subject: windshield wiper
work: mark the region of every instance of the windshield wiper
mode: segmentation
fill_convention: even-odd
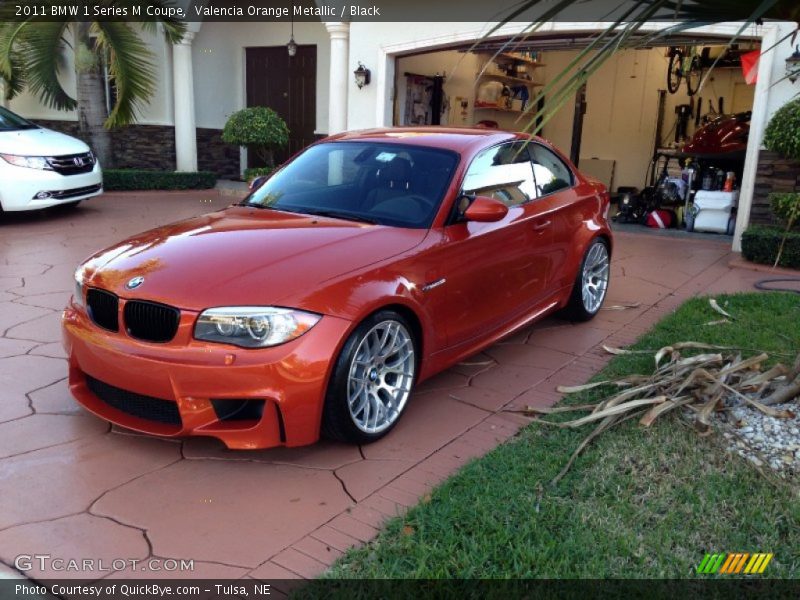
[[[376,220],[356,214],[331,210],[301,209],[298,212],[316,216],[328,217],[333,218],[350,221],[359,222],[376,225],[379,224]]]

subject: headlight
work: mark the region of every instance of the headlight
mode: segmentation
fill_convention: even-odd
[[[42,170],[51,170],[51,167],[46,158],[41,156],[24,156],[5,154],[0,154],[0,158],[11,164],[16,166]]]
[[[209,309],[200,314],[193,333],[196,339],[235,345],[248,348],[259,348],[273,346],[287,342],[300,336],[316,324],[321,319],[320,315],[290,309],[274,307],[227,307]]]
[[[80,267],[74,274],[75,285],[73,295],[75,304],[80,307],[85,308],[85,291],[83,283],[83,271]]]

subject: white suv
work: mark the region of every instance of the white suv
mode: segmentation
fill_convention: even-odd
[[[87,145],[72,137],[40,127],[0,106],[0,211],[20,211],[40,209],[58,205],[76,206],[83,200],[102,193],[102,172],[99,163]]]

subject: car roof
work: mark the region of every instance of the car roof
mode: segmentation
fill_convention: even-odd
[[[328,137],[325,141],[377,141],[440,148],[463,152],[486,147],[508,140],[529,138],[528,134],[519,134],[495,129],[477,128],[454,128],[434,126],[428,127],[405,127],[379,128],[345,132]]]

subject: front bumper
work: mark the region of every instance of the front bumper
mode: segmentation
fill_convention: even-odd
[[[297,446],[314,443],[319,437],[322,407],[332,364],[350,328],[350,322],[326,315],[303,336],[280,346],[256,350],[194,340],[192,334],[197,314],[183,310],[177,335],[173,341],[165,344],[141,342],[130,337],[122,330],[114,334],[95,325],[84,311],[72,304],[63,313],[63,337],[69,363],[69,388],[76,400],[88,410],[106,420],[132,430],[163,436],[213,436],[232,449],[258,449],[282,445]],[[251,409],[244,412],[247,418],[228,419],[218,411],[227,402],[247,401],[262,408],[256,417]],[[178,415],[177,421],[161,416],[171,411]]]
[[[33,169],[11,165],[0,159],[0,180],[3,184],[0,188],[0,208],[8,212],[17,211],[36,210],[83,200],[103,193],[102,171],[98,161],[94,166],[93,170],[87,173],[68,175],[62,175],[53,171]],[[48,192],[53,196],[37,200],[36,195],[41,192]]]

